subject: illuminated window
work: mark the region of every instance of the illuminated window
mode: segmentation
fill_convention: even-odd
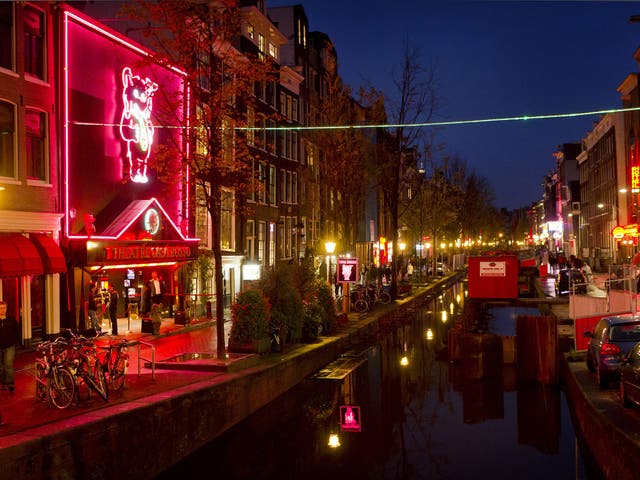
[[[258,45],[259,53],[258,55],[260,59],[264,59],[265,50],[266,44],[265,37],[260,32],[258,35]]]
[[[247,26],[247,34],[249,38],[254,39],[254,29],[253,25],[249,24]]]
[[[245,228],[245,252],[247,260],[254,260],[255,256],[255,222],[252,220],[247,220]]]
[[[46,113],[32,109],[26,109],[25,117],[26,129],[26,145],[27,167],[27,178],[35,180],[48,181],[47,142],[47,124]]]
[[[276,167],[270,164],[269,169],[269,199],[271,205],[277,205],[277,186],[276,171]]]
[[[25,72],[40,79],[45,79],[45,50],[44,46],[45,34],[45,18],[44,13],[28,5],[24,7],[24,68]]]
[[[266,222],[258,222],[258,260],[260,263],[264,263],[265,255],[266,230]]]
[[[278,53],[277,48],[274,44],[270,43],[269,44],[269,54],[272,58],[277,59],[277,55]]]
[[[14,59],[13,24],[13,2],[0,2],[0,67],[5,68],[10,70],[14,70]]]
[[[195,234],[200,240],[200,245],[211,249],[210,232],[210,218],[206,202],[205,191],[202,185],[198,184],[196,187],[196,196],[195,223],[196,221],[195,230]]]
[[[275,239],[276,233],[275,226],[275,222],[269,222],[269,252],[268,265],[271,266],[275,265],[275,245],[276,247]]]
[[[16,178],[16,156],[15,147],[16,143],[15,134],[15,106],[11,103],[0,101],[0,177]]]
[[[222,197],[221,202],[220,225],[220,245],[222,250],[235,250],[234,220],[235,216],[234,207],[234,196],[233,191],[224,188],[221,193]]]

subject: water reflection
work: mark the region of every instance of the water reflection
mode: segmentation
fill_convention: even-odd
[[[459,479],[498,478],[589,478],[580,458],[564,396],[559,389],[516,382],[515,366],[507,365],[497,374],[482,379],[472,362],[450,362],[448,358],[448,333],[461,319],[465,306],[464,284],[458,284],[404,317],[390,318],[382,324],[380,334],[367,345],[356,348],[321,374],[308,379],[161,477],[170,478],[198,475],[202,478],[243,478],[260,479],[283,478]],[[357,408],[360,431],[344,430],[346,406]]]

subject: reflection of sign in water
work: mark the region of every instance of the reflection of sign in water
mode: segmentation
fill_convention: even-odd
[[[133,75],[130,67],[125,67],[122,72],[122,81],[123,89],[122,96],[123,108],[120,127],[121,138],[127,143],[127,157],[129,161],[129,176],[132,182],[141,183],[147,183],[147,164],[153,142],[154,126],[151,121],[152,103],[152,98],[159,86],[148,78],[143,79],[139,76]]]
[[[342,431],[354,431],[358,432],[361,431],[361,427],[360,406],[345,405],[340,407],[341,428]]]
[[[144,227],[147,232],[152,235],[156,234],[158,232],[160,225],[160,217],[157,210],[151,208],[145,213],[144,220]]]
[[[506,262],[502,261],[497,262],[495,261],[480,261],[479,264],[479,277],[506,277]]]
[[[357,258],[338,258],[337,282],[342,283],[356,283],[358,278],[358,262]]]

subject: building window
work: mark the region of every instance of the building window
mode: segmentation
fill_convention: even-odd
[[[210,217],[208,211],[206,200],[205,191],[202,185],[198,184],[196,186],[196,195],[195,224],[196,235],[200,240],[200,245],[207,248],[211,248],[210,235],[211,228],[210,227]]]
[[[286,115],[286,95],[284,92],[280,92],[280,112],[282,115]]]
[[[292,159],[297,161],[299,160],[299,156],[298,149],[299,149],[298,144],[298,133],[296,132],[291,132],[292,140],[292,152],[291,157]]]
[[[277,205],[277,186],[276,171],[276,167],[270,164],[269,169],[269,200],[271,205]]]
[[[44,13],[29,6],[24,6],[24,69],[26,73],[44,80],[45,64],[45,51],[44,47],[45,43],[45,18]]]
[[[261,60],[264,59],[264,56],[266,48],[265,36],[260,33],[258,35],[258,41],[259,57]]]
[[[293,98],[292,103],[292,108],[291,117],[293,120],[294,121],[298,121],[298,100],[297,98]]]
[[[247,27],[247,34],[250,39],[254,39],[254,27],[252,24],[248,24]]]
[[[266,222],[258,222],[258,261],[264,265],[265,255],[266,230]]]
[[[258,202],[262,203],[266,203],[266,178],[267,180],[266,171],[266,167],[263,163],[259,163],[259,169],[258,176],[259,174],[258,193]]]
[[[16,143],[15,134],[15,106],[11,103],[0,101],[0,177],[16,178],[16,158],[15,147]]]
[[[255,111],[251,108],[247,108],[247,125],[248,129],[246,135],[247,140],[247,144],[251,146],[255,145],[255,130],[252,129],[255,128]]]
[[[269,55],[273,58],[277,60],[277,54],[278,56],[277,48],[274,44],[270,43],[269,44]]]
[[[26,109],[25,117],[26,129],[27,179],[47,181],[47,172],[47,128],[46,113],[32,109]]]
[[[10,70],[14,70],[14,62],[13,23],[13,2],[0,2],[0,67]]]
[[[252,220],[247,220],[245,231],[245,248],[246,252],[245,252],[247,260],[254,260],[255,256],[255,222]]]
[[[233,250],[235,246],[234,237],[234,198],[233,191],[226,189],[222,189],[220,221],[220,246],[222,250]]]

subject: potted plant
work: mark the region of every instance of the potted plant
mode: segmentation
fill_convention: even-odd
[[[264,353],[270,350],[270,339],[268,329],[270,306],[265,296],[258,290],[248,290],[239,294],[235,302],[232,306],[232,324],[229,339],[229,343],[228,347],[230,352],[247,352]]]

